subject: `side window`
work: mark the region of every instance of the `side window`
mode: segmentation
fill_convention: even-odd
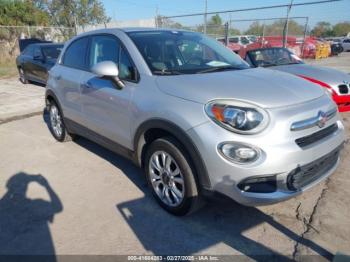
[[[81,69],[87,69],[85,56],[86,58],[86,52],[88,44],[88,39],[89,38],[85,37],[79,39],[75,41],[69,46],[65,52],[63,60],[63,65],[70,67]]]
[[[29,56],[33,57],[34,53],[33,50],[34,52],[34,47],[30,45],[23,50],[23,54]]]
[[[134,74],[133,65],[126,51],[120,44],[118,40],[114,37],[106,35],[102,35],[98,36],[93,36],[91,39],[89,59],[89,67],[90,69],[96,64],[100,62],[107,61],[111,61],[118,65],[120,79],[127,80],[134,80],[135,78]]]
[[[119,69],[119,75],[120,79],[131,80],[135,80],[133,64],[132,64],[128,55],[124,48],[120,48],[120,52]]]
[[[38,47],[35,47],[34,52],[34,57],[41,57],[42,55],[40,47],[36,46]]]
[[[90,70],[95,64],[96,64],[100,62],[107,61],[111,61],[117,64],[118,64],[119,60],[119,51],[120,45],[118,41],[118,40],[113,37],[109,36],[102,35],[100,36],[96,36],[92,37],[90,48],[89,63]]]

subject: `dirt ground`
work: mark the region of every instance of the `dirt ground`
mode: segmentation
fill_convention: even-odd
[[[21,85],[16,78],[0,79],[0,254],[53,254],[60,260],[60,255],[133,255],[137,254],[174,255],[204,254],[217,255],[242,255],[251,259],[261,260],[262,255],[276,255],[285,260],[311,258],[319,260],[331,260],[335,254],[350,254],[350,147],[348,134],[341,162],[337,170],[329,179],[298,197],[279,204],[256,208],[246,207],[230,202],[213,202],[197,213],[187,217],[180,218],[172,216],[163,211],[153,200],[142,176],[142,172],[128,161],[89,141],[81,138],[74,142],[59,143],[54,140],[47,128],[47,117],[42,114],[44,87],[33,85]],[[350,53],[346,53],[339,58],[332,58],[328,60],[330,65],[337,59],[343,63],[349,63]],[[346,128],[350,131],[350,113],[342,114]],[[343,70],[350,72],[350,65],[344,64]]]

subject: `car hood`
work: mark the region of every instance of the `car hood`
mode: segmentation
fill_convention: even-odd
[[[264,108],[269,108],[285,106],[296,104],[315,99],[323,95],[324,91],[317,85],[298,77],[278,71],[274,71],[260,68],[243,70],[187,75],[165,76],[159,76],[156,81],[159,88],[167,94],[189,100],[204,104],[213,99],[234,99],[253,103]]]
[[[335,69],[327,68],[325,67],[313,66],[305,64],[293,64],[291,65],[287,65],[271,67],[269,68],[272,69],[277,70],[297,75],[300,75],[315,79],[320,81],[326,83],[331,86],[336,86],[344,83],[344,81],[350,82],[350,75]]]

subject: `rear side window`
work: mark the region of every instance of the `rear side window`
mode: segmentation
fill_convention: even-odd
[[[66,66],[75,68],[80,69],[88,69],[88,67],[86,63],[86,52],[88,45],[88,38],[84,37],[86,38],[81,38],[75,41],[69,46],[65,52],[63,62],[62,64]]]

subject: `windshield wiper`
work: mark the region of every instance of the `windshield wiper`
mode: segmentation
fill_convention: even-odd
[[[170,70],[172,71],[166,70],[156,70],[152,72],[157,75],[181,75],[182,73],[178,71],[176,71]]]
[[[217,72],[229,70],[241,70],[245,68],[236,67],[232,66],[222,66],[220,67],[215,67],[202,70],[197,72],[198,73],[202,73]]]

